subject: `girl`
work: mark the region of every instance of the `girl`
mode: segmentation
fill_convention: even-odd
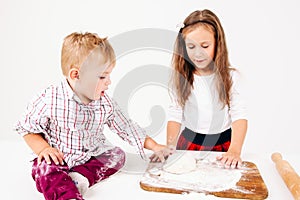
[[[176,145],[176,149],[183,150],[216,151],[226,152],[217,158],[228,168],[230,167],[234,168],[240,165],[242,161],[240,156],[244,140],[247,130],[247,120],[245,107],[240,94],[237,70],[231,67],[229,63],[224,31],[218,18],[212,11],[209,10],[193,11],[185,20],[179,32],[175,43],[172,64],[174,68],[174,72],[171,79],[171,104],[169,108],[169,117],[167,127],[167,142],[168,146]]]

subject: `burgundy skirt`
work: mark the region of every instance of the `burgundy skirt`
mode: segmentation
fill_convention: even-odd
[[[228,149],[230,145],[231,139],[231,128],[221,133],[217,134],[211,134],[213,135],[197,133],[187,128],[185,128],[182,132],[178,140],[176,148],[178,150],[185,150],[206,151],[217,151],[226,152]]]

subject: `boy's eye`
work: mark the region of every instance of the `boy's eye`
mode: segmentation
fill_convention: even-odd
[[[107,77],[104,76],[100,76],[97,78],[101,79],[105,79]]]

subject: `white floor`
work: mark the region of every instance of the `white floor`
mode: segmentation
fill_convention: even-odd
[[[146,163],[141,162],[137,162],[137,158],[131,157],[126,164],[124,170],[114,175],[108,179],[93,186],[85,195],[85,199],[89,200],[122,199],[157,200],[171,199],[174,200],[180,199],[184,200],[197,199],[222,199],[212,196],[205,196],[201,194],[175,194],[151,192],[146,191],[140,188],[139,183],[142,173],[146,166]],[[1,193],[1,199],[21,200],[44,200],[43,196],[35,189],[35,184],[30,175],[31,173],[31,164],[28,160],[30,151],[26,146],[24,142],[20,140],[21,141],[0,141],[0,149],[2,153],[2,161],[0,167],[0,175],[1,179],[0,183]],[[269,195],[268,199],[277,200],[288,199],[292,199],[292,196],[277,172],[275,166],[269,155],[244,154],[244,159],[255,163],[260,171],[269,191]],[[300,162],[296,158],[297,155],[283,155],[292,165],[297,172],[300,173]],[[140,169],[140,173],[133,173],[133,168]]]

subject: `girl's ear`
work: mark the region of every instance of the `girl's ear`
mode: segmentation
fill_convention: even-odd
[[[77,79],[79,79],[79,70],[76,68],[72,68],[69,72],[69,76],[72,80]]]

